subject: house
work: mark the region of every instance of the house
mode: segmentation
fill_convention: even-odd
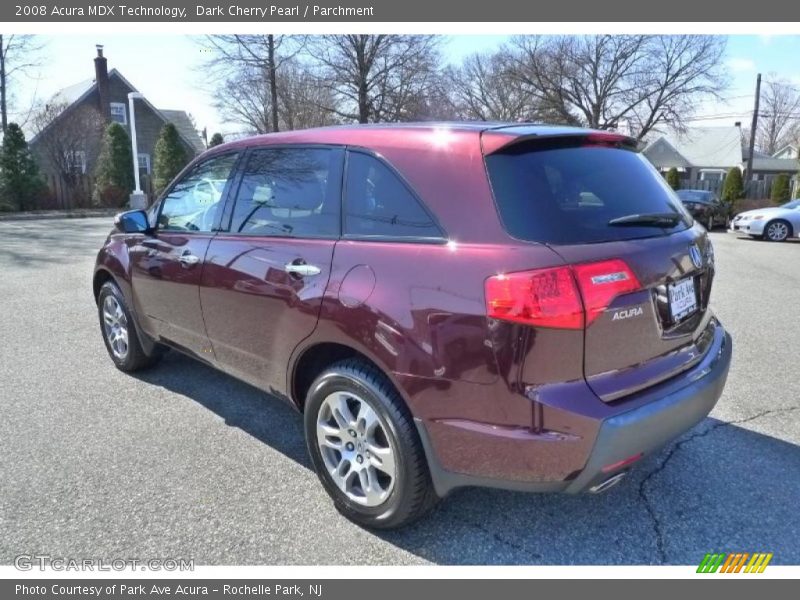
[[[781,148],[773,154],[773,158],[790,159],[794,159],[796,160],[800,158],[800,154],[798,151],[798,145],[794,144],[790,144]]]
[[[793,199],[797,195],[798,181],[798,169],[800,169],[800,163],[797,158],[788,158],[784,152],[782,157],[766,154],[757,150],[753,154],[753,171],[754,191],[748,195],[768,198],[772,189],[772,184],[777,176],[784,174],[789,175],[789,183]],[[749,148],[742,148],[742,171],[747,171],[747,158],[749,154]]]
[[[684,131],[664,134],[650,141],[642,152],[660,172],[665,173],[674,167],[679,171],[680,187],[686,189],[704,189],[719,192],[728,171],[735,166],[746,173],[749,149],[744,142],[740,127],[736,125],[732,127],[702,127],[690,128]],[[779,174],[790,174],[793,195],[798,188],[800,165],[796,146],[788,145],[772,155],[755,151],[753,157],[751,184],[748,190],[748,198],[769,198],[772,183]]]
[[[103,47],[98,45],[94,63],[95,77],[63,89],[55,94],[48,104],[55,113],[48,117],[47,124],[31,139],[30,146],[40,165],[41,170],[48,180],[78,179],[80,175],[90,174],[94,171],[104,129],[108,123],[116,122],[123,126],[130,136],[130,122],[128,93],[138,91],[116,68],[108,72],[107,61],[103,54]],[[175,125],[188,157],[192,158],[206,149],[187,112],[180,110],[158,110],[146,98],[134,99],[139,169],[141,175],[148,176],[152,173],[155,144],[162,128],[167,122]]]
[[[643,153],[658,170],[664,173],[674,167],[678,170],[682,188],[698,188],[715,189],[722,181],[729,170],[734,167],[740,167],[742,163],[742,139],[740,127],[702,127],[690,128],[682,132],[672,132],[659,136],[646,146]]]

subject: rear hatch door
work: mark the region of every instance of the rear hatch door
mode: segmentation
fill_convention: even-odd
[[[634,148],[633,140],[615,134],[584,133],[552,136],[528,136],[503,145],[493,139],[485,161],[501,220],[509,234],[518,239],[547,244],[574,268],[586,312],[584,355],[584,376],[593,390],[603,401],[614,401],[671,377],[699,362],[710,341],[708,301],[714,274],[713,248],[704,229],[696,224],[658,172]],[[608,296],[605,292],[624,279],[628,284],[618,295]]]

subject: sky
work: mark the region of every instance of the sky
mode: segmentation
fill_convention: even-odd
[[[33,98],[45,101],[62,88],[94,77],[95,44],[103,44],[110,68],[116,68],[158,108],[186,110],[191,113],[200,129],[206,127],[209,133],[235,131],[237,126],[223,123],[214,108],[214,83],[206,78],[203,67],[207,56],[203,53],[196,37],[167,34],[136,35],[115,33],[107,35],[74,35],[40,36],[45,43],[43,67],[17,82],[15,95],[18,109],[26,110]],[[742,36],[728,36],[726,65],[731,78],[731,87],[724,92],[724,101],[704,104],[698,108],[693,125],[714,126],[730,125],[741,120],[745,126],[751,118],[756,75],[760,71],[765,79],[773,77],[788,79],[800,87],[800,36]],[[470,53],[493,50],[508,40],[507,36],[499,35],[444,36],[443,53],[448,62],[457,63]]]

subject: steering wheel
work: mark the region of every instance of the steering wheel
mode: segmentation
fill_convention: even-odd
[[[214,202],[207,207],[202,213],[199,219],[199,225],[198,229],[204,231],[211,231],[213,226],[213,222],[216,209],[218,202]]]

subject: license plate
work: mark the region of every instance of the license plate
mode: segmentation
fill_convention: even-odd
[[[668,292],[670,304],[670,309],[673,320],[677,322],[696,311],[697,307],[697,299],[696,297],[693,278],[687,278],[668,286]]]

